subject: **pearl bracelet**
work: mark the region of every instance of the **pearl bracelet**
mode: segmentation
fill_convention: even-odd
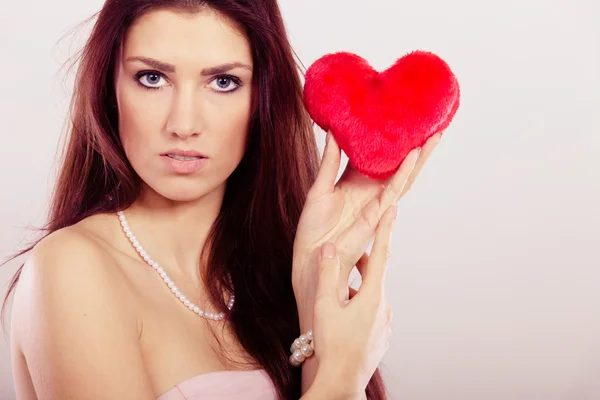
[[[312,330],[309,330],[306,334],[302,334],[299,338],[295,339],[294,343],[292,345],[290,350],[292,354],[289,359],[290,363],[295,367],[299,366],[308,358],[313,355],[314,351],[313,342],[313,337]]]

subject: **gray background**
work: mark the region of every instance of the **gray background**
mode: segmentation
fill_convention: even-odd
[[[463,106],[410,194],[401,201],[388,282],[390,301],[395,313],[393,341],[383,367],[393,399],[430,400],[509,400],[600,399],[600,173],[600,11],[597,0],[451,1],[343,0],[281,0],[281,5],[295,49],[306,66],[325,53],[344,49],[362,55],[380,70],[408,51],[419,48],[434,51],[449,63],[461,82]],[[78,49],[88,30],[60,39],[71,28],[101,8],[102,0],[58,0],[30,2],[6,2],[0,10],[0,192],[0,257],[9,256],[25,238],[36,237],[26,227],[42,225],[53,176],[54,158],[66,111],[72,76],[59,71],[60,66]],[[7,339],[0,340],[0,399],[14,398]],[[2,290],[18,264],[12,263],[0,269]],[[325,136],[319,131],[320,146]]]

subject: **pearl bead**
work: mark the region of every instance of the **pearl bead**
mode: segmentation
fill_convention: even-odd
[[[306,357],[310,357],[313,353],[313,350],[311,346],[307,344],[306,344],[302,346],[300,350],[302,354]]]
[[[302,353],[300,350],[296,350],[293,354],[294,358],[300,362],[303,362],[306,358]]]
[[[301,341],[299,339],[295,339],[294,344],[294,345],[296,348],[300,348],[302,345]]]
[[[306,333],[308,334],[306,334],[310,341],[314,340],[313,339],[313,334],[312,330],[310,330]]]
[[[297,367],[302,363],[295,359],[295,358],[292,354],[289,358],[290,364],[295,367]]]
[[[299,339],[300,341],[303,345],[309,342],[309,340],[306,334],[302,334],[304,335],[301,335]]]

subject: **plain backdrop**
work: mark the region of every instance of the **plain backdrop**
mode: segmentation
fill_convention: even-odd
[[[394,335],[382,368],[394,400],[600,400],[600,6],[597,0],[444,1],[354,0],[281,0],[281,6],[294,47],[306,67],[323,54],[344,49],[364,56],[377,69],[385,69],[396,59],[415,48],[434,51],[447,61],[460,80],[463,103],[445,136],[408,196],[401,201],[387,285],[389,300],[394,310]],[[0,257],[5,258],[36,234],[27,228],[43,224],[53,176],[54,159],[65,116],[72,76],[59,69],[84,41],[90,25],[65,37],[69,30],[101,8],[102,0],[58,0],[30,2],[3,2],[0,12]],[[7,337],[0,340],[0,400],[14,399]],[[18,265],[14,261],[0,268],[2,291]],[[321,148],[324,134],[317,132]]]

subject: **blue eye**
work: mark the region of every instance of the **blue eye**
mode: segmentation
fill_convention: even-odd
[[[225,93],[232,92],[238,89],[241,85],[241,81],[237,78],[232,76],[226,75],[216,76],[211,82],[210,86],[212,90]]]
[[[159,89],[163,87],[166,81],[163,75],[155,71],[143,71],[136,74],[136,82],[145,88],[150,89]]]

